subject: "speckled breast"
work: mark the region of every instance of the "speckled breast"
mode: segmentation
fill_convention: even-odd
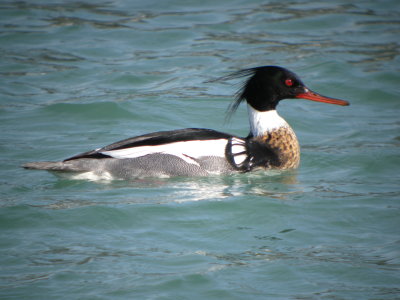
[[[296,135],[290,126],[285,126],[267,133],[263,137],[263,141],[271,147],[278,154],[279,160],[279,165],[275,168],[282,169],[287,169],[298,168],[300,161],[300,147]]]

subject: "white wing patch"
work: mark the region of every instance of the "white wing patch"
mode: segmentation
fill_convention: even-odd
[[[244,140],[236,138],[232,138],[232,144],[231,142],[232,148],[231,146],[231,151],[233,158],[234,161],[236,165],[240,165],[241,164],[245,161],[247,157],[246,150],[246,145]]]
[[[167,144],[151,146],[144,146],[134,147],[116,150],[104,151],[100,152],[100,153],[120,159],[129,158],[136,158],[151,154],[168,154],[176,156],[191,164],[199,165],[195,159],[200,157],[209,156],[225,157],[225,149],[228,141],[225,139],[217,139],[213,140],[197,140],[177,142]]]

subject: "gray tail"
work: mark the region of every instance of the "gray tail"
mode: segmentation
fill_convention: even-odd
[[[22,165],[23,168],[27,169],[46,170],[63,171],[67,170],[66,169],[65,163],[60,161],[56,162],[49,162],[43,161],[45,162],[32,162]]]

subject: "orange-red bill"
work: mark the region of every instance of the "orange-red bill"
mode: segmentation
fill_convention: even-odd
[[[301,93],[296,95],[296,98],[306,99],[309,100],[326,103],[344,106],[348,106],[350,103],[344,100],[336,99],[323,96],[312,91],[307,89],[305,92]]]

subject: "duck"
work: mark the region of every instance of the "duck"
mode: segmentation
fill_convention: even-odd
[[[74,174],[86,179],[128,179],[148,177],[203,176],[253,172],[259,170],[289,170],[298,168],[300,161],[300,146],[294,130],[278,113],[276,108],[282,99],[302,99],[343,106],[349,106],[348,101],[327,97],[317,93],[306,87],[297,75],[285,68],[278,66],[261,66],[241,70],[231,74],[226,78],[246,78],[230,108],[230,113],[234,113],[242,102],[246,102],[250,127],[250,132],[247,137],[241,137],[231,134],[203,128],[190,128],[156,132],[125,139],[97,149],[78,154],[60,161],[50,161],[30,162],[23,165],[24,168]]]

